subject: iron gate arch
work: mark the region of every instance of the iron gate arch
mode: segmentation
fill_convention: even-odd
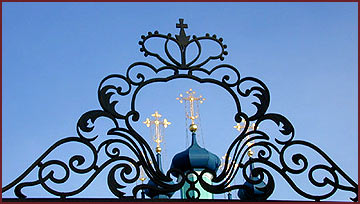
[[[201,37],[194,36],[187,36],[184,29],[188,27],[181,18],[177,26],[180,30],[179,35],[161,34],[157,31],[141,36],[140,45],[145,57],[150,56],[154,57],[164,65],[158,68],[147,62],[135,62],[128,67],[125,75],[113,74],[106,77],[101,81],[98,90],[98,100],[103,110],[92,110],[85,113],[78,119],[77,130],[78,137],[69,137],[60,140],[50,147],[21,175],[11,183],[2,188],[3,193],[13,188],[16,196],[21,200],[27,197],[21,190],[25,188],[36,185],[40,185],[48,192],[62,199],[70,197],[81,192],[108,166],[113,165],[108,174],[108,188],[117,198],[124,198],[125,193],[120,190],[125,187],[116,180],[116,172],[120,170],[120,179],[126,183],[133,183],[140,177],[140,167],[143,168],[148,178],[157,184],[158,188],[145,184],[140,184],[133,188],[133,198],[141,189],[153,189],[160,193],[165,193],[177,191],[183,186],[188,175],[193,173],[196,177],[196,182],[190,182],[190,190],[196,190],[195,183],[199,183],[206,190],[215,194],[227,192],[237,189],[247,189],[245,185],[228,186],[237,174],[242,170],[242,175],[248,182],[256,184],[266,180],[264,199],[270,196],[275,187],[275,180],[268,168],[279,173],[298,194],[311,200],[319,201],[330,197],[338,190],[350,191],[355,194],[351,201],[357,201],[358,188],[356,183],[348,176],[319,148],[308,142],[294,139],[295,131],[290,121],[280,114],[267,112],[270,100],[270,92],[266,86],[261,80],[251,77],[240,78],[240,73],[236,67],[226,64],[220,64],[208,70],[202,67],[212,60],[224,60],[224,56],[228,54],[223,39],[216,36],[207,34]],[[199,174],[194,171],[184,173],[176,169],[170,169],[165,175],[158,168],[154,154],[151,148],[144,138],[132,127],[131,122],[138,122],[140,115],[135,106],[136,98],[140,90],[150,84],[171,81],[176,79],[189,79],[202,83],[214,84],[224,89],[231,95],[237,110],[234,117],[235,122],[246,121],[244,130],[235,138],[228,148],[225,160],[225,168],[218,174],[205,170]],[[85,165],[88,158],[82,155],[71,155],[68,161],[54,160],[43,162],[44,158],[58,147],[73,142],[83,145],[92,152],[91,164]],[[116,139],[109,139],[96,146],[91,143],[99,136],[88,137],[85,133],[91,133],[95,127],[89,127],[88,120],[93,123],[100,117],[108,118],[113,122],[113,126],[106,134],[120,137]],[[92,173],[91,176],[76,190],[65,192],[51,188],[46,182],[62,184],[67,182],[71,173],[78,174]],[[285,152],[297,145],[307,147],[318,153],[327,163],[310,166],[307,157],[300,153],[292,154],[290,165],[285,158]],[[306,174],[308,171],[308,182],[315,187],[332,187],[329,191],[320,195],[312,194],[298,187],[289,174]],[[275,138],[275,143],[270,142],[271,137],[265,132],[260,130],[259,125],[264,121],[273,121],[278,127],[283,126],[279,131],[284,138]],[[202,51],[201,42],[205,40],[215,43],[220,49],[220,53],[210,56],[199,62]],[[152,52],[146,47],[146,42],[155,38],[165,39],[164,48],[167,59],[161,57],[159,53]],[[115,94],[122,96],[131,96],[130,110],[125,113],[120,113],[115,109],[118,102],[110,98]],[[260,101],[251,103],[256,107],[256,112],[250,116],[241,110],[240,97],[255,97]],[[255,158],[245,161],[244,157],[250,147],[246,147],[246,141],[257,140],[253,146],[261,148]],[[56,178],[53,170],[43,176],[44,169],[52,166],[57,166],[65,170],[65,175],[61,178]],[[198,52],[193,60],[187,62],[186,51],[190,44],[195,44]],[[175,43],[181,52],[181,61],[172,56],[168,47],[169,43]],[[124,144],[136,157],[121,156],[121,150],[117,147],[110,148],[114,144]],[[319,170],[326,171],[332,178],[325,177],[321,183],[314,178],[315,172]],[[251,164],[259,164],[252,173],[260,179],[255,181],[249,178],[246,171]],[[38,168],[38,179],[34,181],[23,181],[28,174]],[[206,183],[202,178],[205,173],[211,173],[215,175],[213,181],[216,185]],[[152,72],[156,77],[148,77],[141,72],[133,71],[140,66]],[[182,175],[182,179],[174,184],[168,183],[173,179],[169,176],[173,172]],[[98,164],[99,151],[104,151],[108,158],[104,163]],[[224,73],[220,80],[211,75],[220,70],[230,71],[232,75]],[[125,86],[118,86],[106,83],[112,79],[121,80]],[[251,82],[256,84],[244,90],[239,86],[247,82]],[[254,130],[248,131],[250,121],[255,122]],[[172,73],[162,77],[157,77],[158,74],[166,71]],[[280,166],[270,160],[274,157],[280,160]],[[348,185],[340,184],[339,178],[346,180]],[[208,77],[200,77],[195,73],[203,73]],[[125,126],[118,125],[120,120],[125,122]],[[129,178],[128,176],[132,173],[136,174]],[[249,135],[253,135],[250,139],[246,138]],[[189,199],[197,199],[191,197],[187,194]]]

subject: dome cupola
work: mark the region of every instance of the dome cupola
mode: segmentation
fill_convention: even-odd
[[[194,130],[192,133],[192,142],[190,146],[186,150],[175,155],[172,161],[170,169],[174,168],[180,170],[181,172],[185,172],[189,170],[198,169],[205,169],[210,170],[214,172],[216,172],[219,167],[221,163],[219,157],[205,149],[205,148],[200,147],[196,140],[196,134]],[[180,175],[178,175],[174,172],[173,171],[173,176],[177,177]],[[189,127],[191,128],[189,129],[193,128],[195,127]]]
[[[253,184],[247,181],[243,184],[246,188],[238,190],[238,198],[239,196],[240,200],[255,201],[261,201],[265,200],[269,197],[271,193],[267,192],[266,189],[266,183],[262,181],[256,184]],[[253,175],[254,164],[252,162],[250,165],[250,180],[254,181],[258,181],[260,178]],[[250,156],[250,160],[252,159]]]

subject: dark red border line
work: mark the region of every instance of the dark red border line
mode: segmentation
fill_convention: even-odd
[[[0,16],[1,32],[0,31],[1,40],[0,44],[2,48],[2,8],[3,2],[169,2],[167,1],[158,0],[152,1],[136,0],[130,1],[108,0],[104,1],[94,0],[41,0],[1,0],[0,12]],[[292,1],[286,0],[278,0],[274,1],[268,0],[255,0],[251,1],[241,0],[237,0],[231,1],[227,0],[221,2],[358,2],[358,28],[360,27],[359,16],[360,5],[358,0],[342,0],[344,1],[336,0],[296,0]],[[0,155],[1,155],[0,159],[1,163],[0,165],[2,168],[2,50],[1,48],[1,54],[0,59],[1,63],[0,84],[1,88],[0,91],[1,95],[0,102],[1,107],[0,110],[1,115],[0,122],[0,148],[1,150]],[[55,204],[53,203],[64,204],[69,202],[2,202],[2,193],[0,196],[0,203],[23,204],[35,204],[39,203],[44,204]],[[175,203],[198,204],[204,204],[208,202],[173,202],[169,202],[151,202],[152,204]],[[293,204],[310,203],[308,202],[291,202],[285,201],[283,202],[255,202],[258,203],[275,204],[282,203],[286,202],[286,204]],[[183,0],[170,1],[173,2],[220,2],[216,0],[199,1]],[[135,203],[140,204],[146,204],[150,202],[110,202],[112,203],[131,204]],[[359,152],[358,153],[358,185],[359,183],[360,172],[359,171],[360,167]],[[253,202],[232,202],[230,203],[253,204]],[[324,203],[330,203],[334,204],[341,203],[349,203],[347,202],[327,202],[323,202]],[[0,168],[1,177],[0,178],[0,183],[2,187],[2,169]],[[77,204],[86,204],[91,203],[89,202],[74,202]],[[358,60],[360,56],[359,51],[359,35],[358,38]],[[229,202],[214,202],[220,204],[229,204]],[[109,204],[109,202],[91,202],[98,204],[104,203]],[[359,60],[358,63],[358,79],[360,78],[359,67]],[[360,97],[359,94],[359,82],[358,85],[358,102]],[[360,114],[359,103],[358,104],[358,118]],[[358,138],[358,150],[360,145],[359,135]],[[360,196],[360,188],[358,194]],[[358,125],[360,122],[358,119]],[[359,128],[358,130],[358,136],[359,134]]]
[[[360,167],[359,148],[360,147],[359,126],[360,123],[359,118],[360,113],[359,106],[359,97],[360,99],[359,92],[359,79],[360,75],[359,70],[359,60],[360,56],[359,51],[359,44],[360,46],[359,39],[359,29],[360,25],[359,18],[360,4],[358,1],[358,11],[357,15],[358,23],[358,70],[358,85],[357,83],[358,90],[358,113],[357,111],[358,117],[357,116],[358,120],[358,156],[357,154],[358,158],[358,181],[357,179],[358,186],[359,188],[359,184],[360,170],[359,172]],[[360,190],[358,187],[358,195],[360,195]],[[359,204],[359,201],[358,202]]]
[[[170,1],[162,0],[152,0],[154,1],[148,0],[149,1],[143,0],[123,1],[115,0],[107,0],[103,1],[97,0],[52,0],[54,1],[48,0],[1,0],[1,2],[168,2]],[[273,1],[269,0],[256,0],[252,1],[246,0],[225,0],[220,2],[358,2],[358,0],[342,0],[344,1],[336,0],[295,0],[291,1],[287,0],[277,0]],[[175,0],[170,2],[219,2],[219,0],[195,0],[197,1],[189,0]]]

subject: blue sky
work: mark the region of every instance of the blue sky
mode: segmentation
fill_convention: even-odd
[[[2,168],[3,186],[11,182],[29,166],[51,145],[60,139],[70,136],[76,136],[76,122],[84,112],[100,108],[97,98],[97,89],[101,80],[109,74],[125,74],[127,66],[137,61],[156,62],[149,57],[145,58],[139,51],[138,40],[149,31],[178,34],[175,25],[181,17],[188,25],[187,34],[201,36],[208,33],[223,37],[229,53],[223,62],[235,66],[243,77],[252,76],[262,80],[270,90],[271,100],[268,112],[280,113],[291,121],[295,129],[295,139],[313,142],[324,151],[354,180],[358,180],[358,125],[358,68],[358,28],[356,3],[235,3],[3,3],[3,39],[2,90],[3,96]],[[172,156],[186,148],[184,107],[174,99],[191,87],[208,99],[200,108],[202,130],[199,140],[205,139],[202,145],[219,156],[223,155],[236,134],[234,116],[234,104],[229,96],[215,86],[205,85],[188,80],[177,80],[167,84],[158,84],[148,87],[140,94],[137,105],[141,115],[137,129],[145,138],[150,139],[149,132],[141,122],[152,113],[157,110],[173,123],[165,132],[164,169],[168,169]],[[294,193],[281,191],[281,187],[289,188],[280,180],[271,199],[302,199]],[[104,188],[88,190],[92,196],[110,196],[105,183],[99,179]],[[332,199],[341,200],[353,195],[349,193],[339,193]],[[106,122],[99,121],[100,131],[107,128]],[[46,195],[35,189],[26,191]],[[13,192],[7,192],[3,197],[11,197]],[[243,182],[242,178],[237,178],[237,183]],[[315,155],[312,160],[319,161]]]

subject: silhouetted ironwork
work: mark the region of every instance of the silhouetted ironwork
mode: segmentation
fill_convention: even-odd
[[[358,185],[338,167],[323,151],[311,143],[294,139],[295,134],[294,127],[284,116],[276,113],[267,113],[270,100],[270,93],[265,84],[257,78],[249,77],[241,78],[238,69],[231,65],[225,64],[220,64],[210,69],[202,67],[212,60],[224,60],[224,56],[228,54],[223,39],[216,36],[207,34],[201,37],[186,35],[185,30],[188,27],[181,18],[176,27],[180,29],[179,35],[161,34],[157,31],[141,36],[140,45],[145,57],[150,56],[154,57],[164,65],[158,67],[146,62],[137,62],[130,65],[126,71],[126,75],[114,74],[105,77],[101,82],[98,89],[98,99],[102,109],[88,111],[81,116],[77,124],[77,137],[64,138],[54,144],[44,153],[21,175],[14,181],[2,188],[3,193],[12,188],[18,198],[23,199],[27,197],[22,190],[31,186],[40,185],[51,194],[61,199],[68,198],[81,192],[107,167],[111,167],[108,173],[107,182],[109,190],[117,197],[126,199],[125,194],[122,190],[125,186],[119,182],[119,178],[123,182],[128,184],[135,183],[140,174],[140,167],[143,168],[148,178],[153,181],[156,185],[141,184],[134,187],[132,191],[134,199],[138,192],[144,189],[151,189],[163,194],[179,190],[186,181],[190,184],[189,190],[197,190],[194,185],[199,182],[203,188],[209,192],[219,194],[238,189],[248,189],[245,185],[228,186],[237,174],[242,174],[248,183],[257,184],[266,180],[266,185],[261,189],[264,193],[259,200],[265,200],[271,195],[275,187],[274,172],[282,176],[285,181],[300,195],[311,200],[318,201],[329,198],[338,190],[349,191],[354,193],[353,201],[357,201]],[[140,90],[150,84],[169,81],[180,78],[217,85],[230,94],[236,106],[237,111],[233,120],[239,123],[244,119],[246,123],[245,127],[229,146],[225,159],[225,168],[218,174],[211,172],[214,176],[212,185],[205,182],[201,177],[209,171],[205,170],[200,173],[192,171],[185,174],[177,169],[171,169],[164,174],[159,169],[152,149],[142,136],[130,124],[139,120],[140,114],[136,109],[135,102]],[[43,160],[55,149],[68,143],[75,143],[87,148],[92,154],[91,158],[81,154],[69,155],[69,159],[64,161],[55,159],[46,161]],[[88,121],[94,122],[101,117],[112,120],[113,127],[108,130],[107,135],[117,137],[117,139],[107,139],[96,146],[93,142],[99,139],[97,135],[90,136],[95,126],[89,126]],[[91,175],[77,189],[66,191],[57,189],[47,183],[62,184],[67,183],[71,174],[82,175]],[[311,164],[305,154],[290,152],[295,146],[310,149],[326,161],[322,164]],[[271,121],[279,127],[279,133],[283,136],[274,138],[258,128],[263,121]],[[146,46],[146,42],[156,38],[164,39],[165,56],[153,52]],[[218,53],[199,60],[202,53],[202,41],[208,41],[214,43],[220,48]],[[239,99],[251,96],[259,100],[252,103],[256,109],[256,113],[250,114],[242,111]],[[116,105],[123,105],[118,101],[113,99],[113,95],[130,96],[130,110],[123,112],[116,110]],[[293,177],[301,175],[305,178],[301,181],[326,191],[322,193],[309,191],[299,187]],[[187,61],[186,52],[188,47],[195,44],[198,54],[191,61]],[[250,147],[245,144],[251,140],[256,142],[251,147],[259,149],[252,159],[247,159],[246,154]],[[169,43],[173,43],[179,48],[181,56],[179,61],[171,54]],[[65,175],[60,178],[54,176],[54,170],[46,170],[55,167],[63,169]],[[31,171],[37,171],[38,179],[31,181],[23,181]],[[134,154],[133,158],[121,154],[122,148],[127,148]],[[317,171],[327,172],[321,181],[314,178]],[[174,181],[170,176],[171,172],[182,175],[180,181]],[[249,179],[248,171],[252,163],[255,167],[252,171],[252,176],[258,180]],[[103,163],[99,159],[100,152],[104,152],[107,158]],[[254,130],[248,131],[250,122],[255,122]],[[213,75],[224,73],[218,71],[226,71],[219,80]],[[189,173],[198,178],[193,181],[188,179]],[[119,80],[120,86],[109,82],[113,80]],[[348,184],[340,184],[339,179],[345,180]],[[151,76],[144,75],[145,71],[152,72]],[[116,172],[121,172],[117,178]],[[187,199],[197,199],[191,196]]]

